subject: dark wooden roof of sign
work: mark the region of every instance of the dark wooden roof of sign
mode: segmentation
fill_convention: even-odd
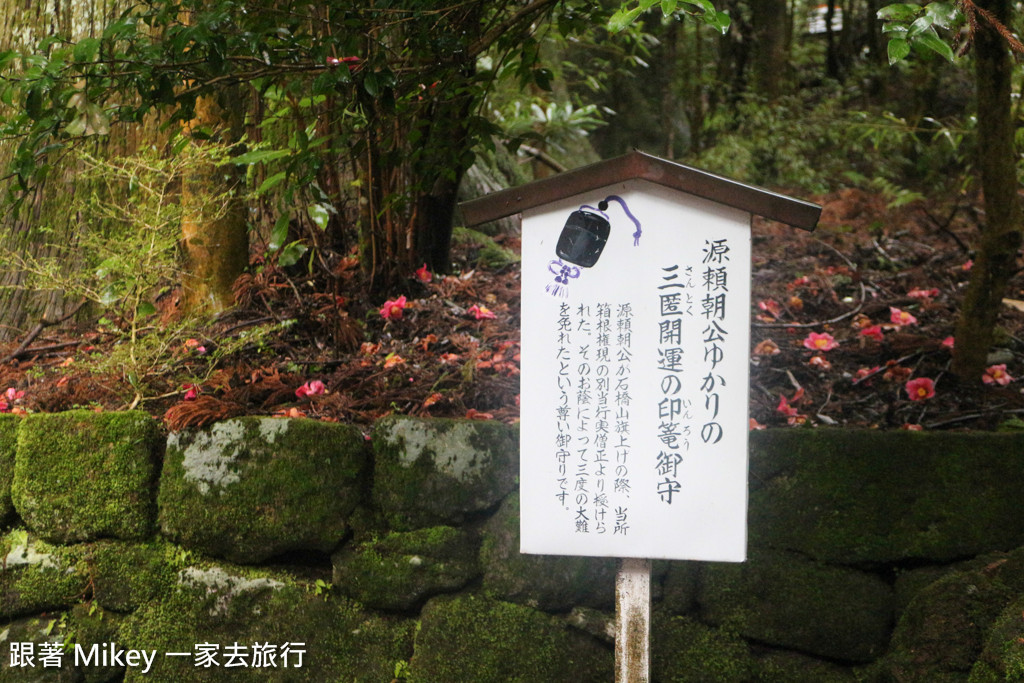
[[[642,179],[802,229],[814,230],[821,212],[820,206],[640,152],[634,151],[619,157],[575,169],[513,188],[496,192],[461,204],[466,225],[477,225],[592,190],[633,179]]]

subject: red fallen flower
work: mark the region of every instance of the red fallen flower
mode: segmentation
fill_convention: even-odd
[[[985,371],[982,378],[983,383],[988,384],[997,384],[1001,386],[1006,386],[1015,379],[1007,373],[1005,364],[991,365]]]
[[[916,288],[912,288],[907,294],[908,297],[919,299],[930,299],[939,295],[941,291],[937,288],[926,289]]]
[[[917,323],[917,318],[910,313],[894,307],[890,307],[890,320],[893,324],[902,326],[905,325],[912,325]]]
[[[905,385],[905,389],[911,401],[915,401],[924,400],[935,396],[934,381],[925,377],[909,380]]]
[[[811,332],[803,341],[804,347],[815,351],[826,351],[831,350],[839,346],[839,344],[830,333],[820,333]]]
[[[194,401],[198,396],[200,392],[200,387],[195,384],[185,384],[182,388],[186,390],[185,395],[184,393],[182,401]]]
[[[495,319],[496,317],[494,313],[485,307],[481,307],[477,305],[474,305],[469,308],[467,312],[473,314],[476,320],[487,319]]]
[[[407,298],[403,295],[396,299],[386,301],[380,310],[380,315],[386,319],[401,319],[407,303]]]
[[[319,380],[315,380],[306,383],[299,387],[295,392],[295,396],[301,399],[316,395],[323,395],[326,391],[325,384]]]
[[[791,405],[789,400],[783,395],[780,395],[780,399],[776,411],[788,417],[794,417],[798,416],[798,410]],[[791,400],[794,402],[798,401],[803,396],[804,392],[803,388],[799,388],[795,393]]]
[[[860,330],[860,335],[874,340],[879,342],[883,341],[884,336],[882,330],[881,325],[875,324]]]
[[[768,313],[774,318],[777,319],[781,317],[782,311],[781,305],[773,299],[769,298],[769,299],[758,301],[758,307],[759,309]]]
[[[429,283],[432,279],[432,275],[428,269],[425,262],[421,267],[415,271],[415,275],[421,282],[425,283]]]

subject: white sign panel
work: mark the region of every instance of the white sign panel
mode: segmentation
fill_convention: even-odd
[[[750,245],[750,214],[641,180],[633,180],[524,212],[522,227],[521,549],[523,553],[723,561],[744,561],[746,549]]]

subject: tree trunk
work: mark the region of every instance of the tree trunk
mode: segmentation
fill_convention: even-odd
[[[248,241],[245,206],[240,195],[244,182],[244,171],[235,165],[219,166],[206,164],[184,179],[182,185],[182,201],[186,206],[196,198],[201,205],[203,196],[227,191],[231,193],[226,210],[214,219],[201,215],[184,215],[182,221],[182,239],[184,263],[184,304],[189,311],[217,313],[233,305],[233,283],[248,265]],[[242,137],[243,109],[238,87],[234,85],[218,94],[201,97],[196,101],[195,116],[186,129],[206,128],[216,132],[216,138],[229,145],[237,144]]]
[[[787,70],[785,50],[788,19],[787,15],[786,0],[751,0],[750,5],[754,48],[752,52],[752,79],[755,90],[769,100],[775,100],[781,95],[783,79]]]
[[[18,212],[9,211],[0,218],[0,252],[19,253],[41,257],[52,253],[53,245],[73,245],[79,224],[70,206],[76,193],[84,190],[76,184],[74,170],[55,165],[45,183],[34,189]],[[31,48],[46,36],[69,35],[75,40],[99,34],[104,23],[119,13],[128,4],[122,0],[85,0],[73,3],[50,0],[46,2],[26,2],[22,0],[0,0],[0,50]],[[0,264],[0,341],[18,338],[41,320],[58,320],[79,303],[77,299],[68,301],[59,291],[29,291],[22,287],[25,275],[7,264]],[[122,154],[135,148],[139,138],[134,131],[120,131],[116,139],[96,140],[94,154]],[[0,143],[0,166],[6,166],[15,142]],[[39,233],[41,227],[49,228],[49,234]],[[0,117],[5,114],[0,106]]]
[[[987,21],[981,19],[975,35],[976,91],[978,123],[977,163],[980,172],[986,217],[956,329],[956,342],[952,370],[963,380],[973,382],[980,381],[1008,282],[1016,270],[1017,252],[1021,243],[1021,209],[1017,193],[1018,188],[1015,163],[1014,122],[1012,118],[1011,79],[1013,65],[1005,39]],[[1010,13],[1009,0],[977,0],[978,7],[990,11],[1001,22],[1006,22]]]

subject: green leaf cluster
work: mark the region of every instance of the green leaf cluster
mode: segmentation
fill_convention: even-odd
[[[724,35],[731,23],[731,17],[725,12],[716,10],[711,0],[638,0],[635,4],[631,2],[624,2],[609,19],[607,27],[611,33],[617,33],[623,31],[637,20],[641,15],[657,6],[664,17],[668,18],[680,13],[684,13],[693,17]]]
[[[913,49],[936,53],[950,61],[955,60],[955,52],[950,43],[940,35],[938,29],[954,31],[963,23],[964,17],[956,5],[946,2],[932,2],[922,6],[904,3],[891,4],[879,10],[877,16],[884,21],[883,33],[888,36],[887,52],[889,63],[894,64],[906,58]]]

